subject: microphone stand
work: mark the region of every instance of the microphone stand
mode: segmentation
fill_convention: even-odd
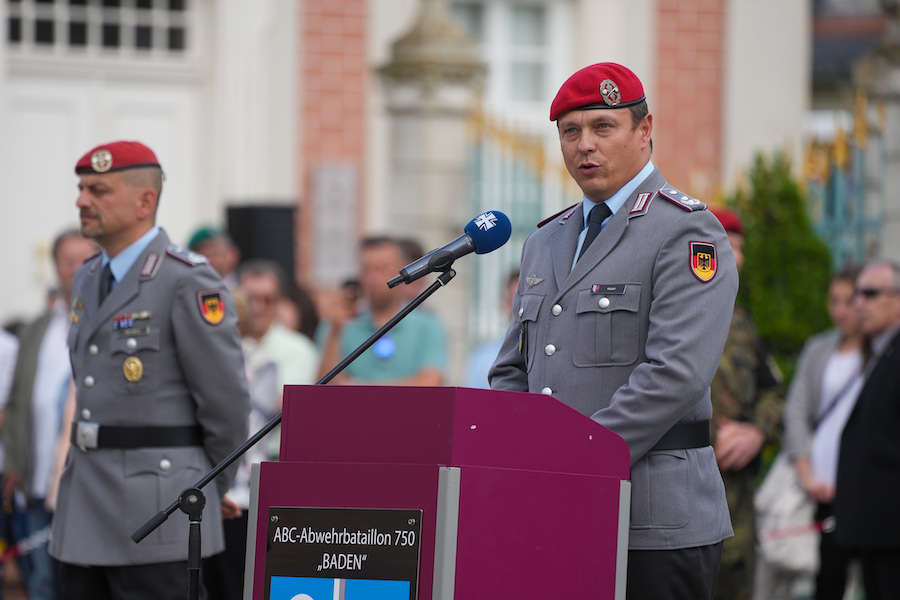
[[[168,519],[170,515],[178,509],[187,514],[189,519],[188,570],[189,579],[188,600],[198,600],[200,587],[201,541],[201,527],[202,511],[206,501],[202,489],[219,475],[230,465],[264,437],[283,420],[280,412],[248,439],[224,458],[191,487],[183,491],[175,501],[152,517],[134,532],[131,537],[137,544]],[[445,270],[432,283],[354,350],[317,381],[316,385],[326,384],[342,371],[386,333],[440,288],[446,285],[457,274],[452,268],[452,264],[447,264]]]

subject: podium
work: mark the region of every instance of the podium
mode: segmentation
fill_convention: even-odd
[[[494,598],[573,598],[624,599],[630,509],[629,453],[622,438],[549,396],[459,388],[435,388],[336,386],[285,386],[280,460],[254,466],[244,590],[248,599],[436,600]]]

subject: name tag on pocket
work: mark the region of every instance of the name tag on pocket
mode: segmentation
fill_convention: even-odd
[[[592,284],[591,289],[591,294],[618,295],[625,295],[626,284]]]

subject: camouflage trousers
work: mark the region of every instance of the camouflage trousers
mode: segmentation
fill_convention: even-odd
[[[755,513],[753,503],[757,470],[752,468],[747,468],[741,471],[723,473],[727,499],[735,536],[724,541],[722,558],[715,596],[716,600],[746,600],[751,597],[754,576],[755,560]]]

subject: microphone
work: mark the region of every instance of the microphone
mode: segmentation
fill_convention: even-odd
[[[497,211],[487,211],[472,219],[465,227],[463,234],[448,244],[429,253],[400,270],[399,275],[388,281],[388,286],[392,288],[402,283],[408,284],[431,272],[443,272],[449,269],[453,261],[472,252],[483,254],[492,252],[507,242],[511,234],[511,222],[504,213]]]

